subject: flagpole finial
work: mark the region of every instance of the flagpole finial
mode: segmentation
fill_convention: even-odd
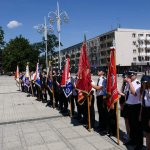
[[[86,42],[86,34],[84,34],[84,42]]]

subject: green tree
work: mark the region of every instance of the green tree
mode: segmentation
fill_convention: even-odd
[[[47,50],[48,54],[51,58],[49,59],[52,59],[52,55],[55,55],[55,48],[59,46],[59,44],[58,37],[57,39],[56,35],[52,34],[48,34],[47,37]],[[45,69],[45,55],[46,57],[45,48],[46,50],[45,45],[45,41],[43,36],[42,41],[43,42],[34,43],[33,45],[34,49],[39,50],[39,51],[41,54],[44,53],[44,57],[43,55],[40,55],[39,60],[40,64],[42,64]],[[60,43],[60,44],[62,47],[62,43]]]
[[[4,40],[4,32],[1,26],[0,27],[0,50],[2,50],[2,48],[3,48],[5,43]]]
[[[3,64],[5,71],[15,71],[18,63],[20,71],[25,71],[25,67],[27,62],[29,62],[30,70],[35,70],[36,64],[38,60],[39,52],[38,50],[34,49],[34,48],[29,42],[29,41],[20,35],[21,36],[16,37],[15,39],[11,39],[4,49],[3,56],[4,62]]]

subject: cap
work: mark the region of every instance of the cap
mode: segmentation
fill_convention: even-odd
[[[135,71],[128,71],[127,76],[130,76],[137,75],[137,72]]]
[[[47,73],[47,70],[45,69],[43,69],[43,72]]]
[[[127,73],[123,73],[122,76],[122,78],[126,78],[127,77]]]
[[[141,83],[146,82],[150,82],[150,76],[146,75],[143,75],[141,79]]]
[[[102,71],[106,73],[106,69],[104,67],[100,67],[98,70],[98,71]]]

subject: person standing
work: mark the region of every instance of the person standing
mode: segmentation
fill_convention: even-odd
[[[141,106],[140,97],[140,89],[141,85],[137,78],[137,73],[134,71],[129,71],[127,75],[127,78],[123,79],[127,82],[128,90],[126,97],[126,104],[128,107],[127,113],[127,117],[129,122],[130,130],[130,138],[131,140],[124,144],[129,145],[136,145],[135,150],[141,150],[143,146],[143,140],[142,129],[141,122],[139,120]]]
[[[100,67],[98,71],[98,75],[99,77],[97,83],[97,85],[92,84],[92,86],[95,90],[96,89],[97,106],[98,110],[99,118],[99,122],[98,129],[102,134],[106,134],[107,133],[108,121],[108,113],[107,106],[104,100],[104,96],[106,96],[106,79],[105,74],[106,76],[106,70],[102,67]]]
[[[146,144],[147,150],[150,150],[150,76],[143,76],[141,79],[141,91],[140,89],[142,104],[141,115],[141,119],[144,133],[145,133],[146,140]]]

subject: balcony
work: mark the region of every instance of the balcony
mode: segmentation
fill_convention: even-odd
[[[144,45],[139,45],[139,48],[143,48],[147,47],[143,44]]]
[[[145,56],[147,54],[145,52],[141,52],[140,55],[141,56]]]
[[[146,37],[142,36],[137,39],[141,40],[145,40],[145,38]]]
[[[147,36],[146,39],[148,41],[150,41],[150,36]]]
[[[150,49],[150,44],[145,47],[148,49]]]

